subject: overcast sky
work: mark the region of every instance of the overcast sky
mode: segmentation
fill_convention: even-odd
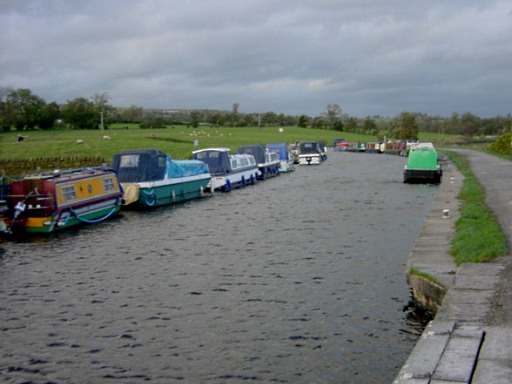
[[[287,114],[316,116],[325,112],[328,104],[337,104],[350,116],[395,116],[404,111],[449,116],[454,112],[471,112],[484,118],[512,113],[512,2],[508,0],[234,0],[0,0],[0,87],[27,88],[47,101],[65,102],[78,97],[91,97],[99,93],[108,93],[110,104],[117,106],[139,106],[147,108],[198,108],[231,110],[233,103],[238,102],[241,113],[270,111]]]

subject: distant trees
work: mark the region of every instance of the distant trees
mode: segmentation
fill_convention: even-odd
[[[4,131],[10,131],[14,129],[18,131],[37,129],[45,130],[54,129],[62,118],[73,129],[85,129],[98,128],[101,121],[107,122],[110,116],[114,114],[115,108],[108,104],[108,96],[106,93],[94,95],[90,100],[80,97],[70,101],[62,107],[55,102],[48,103],[42,98],[32,93],[31,90],[22,88],[18,89],[0,88],[0,129]]]
[[[230,111],[202,109],[192,110],[178,110],[146,109],[141,106],[133,105],[127,108],[115,108],[109,104],[109,96],[105,93],[98,93],[89,98],[78,97],[61,105],[54,102],[48,103],[29,89],[13,89],[6,87],[0,87],[0,130],[4,131],[37,129],[48,130],[61,125],[73,129],[98,129],[102,121],[107,125],[112,122],[129,123],[137,123],[146,128],[155,127],[163,128],[178,124],[196,127],[203,124],[218,126],[247,127],[288,126],[333,130],[367,134],[379,137],[415,139],[420,132],[432,132],[442,134],[460,135],[469,140],[476,136],[492,135],[497,137],[511,131],[512,115],[481,118],[469,112],[461,114],[455,112],[449,117],[434,116],[423,113],[405,112],[393,117],[369,116],[362,118],[354,117],[342,112],[342,108],[337,104],[328,104],[325,111],[317,116],[308,116],[304,114],[295,116],[270,111],[253,113],[243,113],[239,111],[240,103],[234,102]]]
[[[79,97],[70,101],[63,107],[62,116],[66,123],[70,125],[72,129],[91,129],[96,127],[101,117],[96,112],[93,102],[83,97]]]
[[[329,122],[330,128],[334,130],[341,131],[343,130],[342,115],[342,111],[341,107],[337,104],[328,104],[327,109],[327,118]]]
[[[371,118],[370,117],[366,117],[363,123],[363,128],[362,130],[364,134],[372,135],[376,136],[379,134],[379,130],[377,125],[375,121]]]
[[[231,126],[236,126],[238,122],[239,114],[239,107],[240,103],[236,102],[235,101],[232,105],[231,120]]]
[[[144,117],[144,108],[134,105],[133,105],[128,108],[120,108],[110,117],[118,122],[129,123],[139,123],[143,121]]]
[[[400,115],[398,122],[398,129],[396,135],[396,139],[407,140],[418,140],[419,131],[419,127],[417,123],[414,115],[410,113],[405,112]]]
[[[59,105],[55,102],[50,102],[52,103],[45,104],[42,109],[38,125],[39,128],[43,130],[49,130],[55,128],[58,121],[61,117],[61,113]]]
[[[30,129],[37,127],[44,129],[48,127],[47,119],[51,116],[51,109],[44,111],[46,103],[42,98],[34,94],[28,89],[16,89],[16,90],[4,88],[1,92],[0,101],[0,123],[3,131],[8,131],[13,127],[18,131]]]
[[[105,92],[101,94],[95,94],[90,100],[83,97],[79,97],[67,102],[62,108],[62,117],[71,129],[94,129],[103,128],[100,126],[103,122],[104,125],[110,122],[110,117],[115,114],[115,108],[108,104],[108,96]]]
[[[297,126],[303,128],[305,128],[307,126],[310,119],[310,118],[305,115],[300,115],[298,119]]]

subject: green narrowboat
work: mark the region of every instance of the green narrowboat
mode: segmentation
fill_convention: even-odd
[[[437,151],[433,148],[418,148],[409,152],[407,163],[404,168],[403,179],[404,183],[431,183],[438,184],[441,182],[442,174],[442,170],[438,160],[438,156]]]

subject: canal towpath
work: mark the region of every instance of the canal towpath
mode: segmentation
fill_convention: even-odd
[[[463,175],[450,163],[445,169],[442,183],[429,215],[411,253],[408,266],[426,273],[435,279],[439,284],[409,279],[412,288],[424,295],[424,299],[435,298],[441,285],[442,302],[434,319],[428,324],[415,347],[394,381],[395,384],[432,384],[455,383],[490,384],[510,383],[512,376],[512,291],[512,260],[510,253],[512,249],[512,162],[477,151],[458,149],[454,151],[467,157],[471,169],[485,190],[486,203],[496,217],[507,239],[509,254],[488,263],[470,263],[456,266],[449,252],[450,242],[455,232],[455,222],[459,216],[460,203],[458,196],[463,183]]]

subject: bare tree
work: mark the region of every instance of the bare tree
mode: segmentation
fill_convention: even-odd
[[[234,102],[232,106],[232,108],[231,125],[234,126],[236,125],[238,121],[239,115],[238,108],[239,110],[239,104],[238,102]]]

